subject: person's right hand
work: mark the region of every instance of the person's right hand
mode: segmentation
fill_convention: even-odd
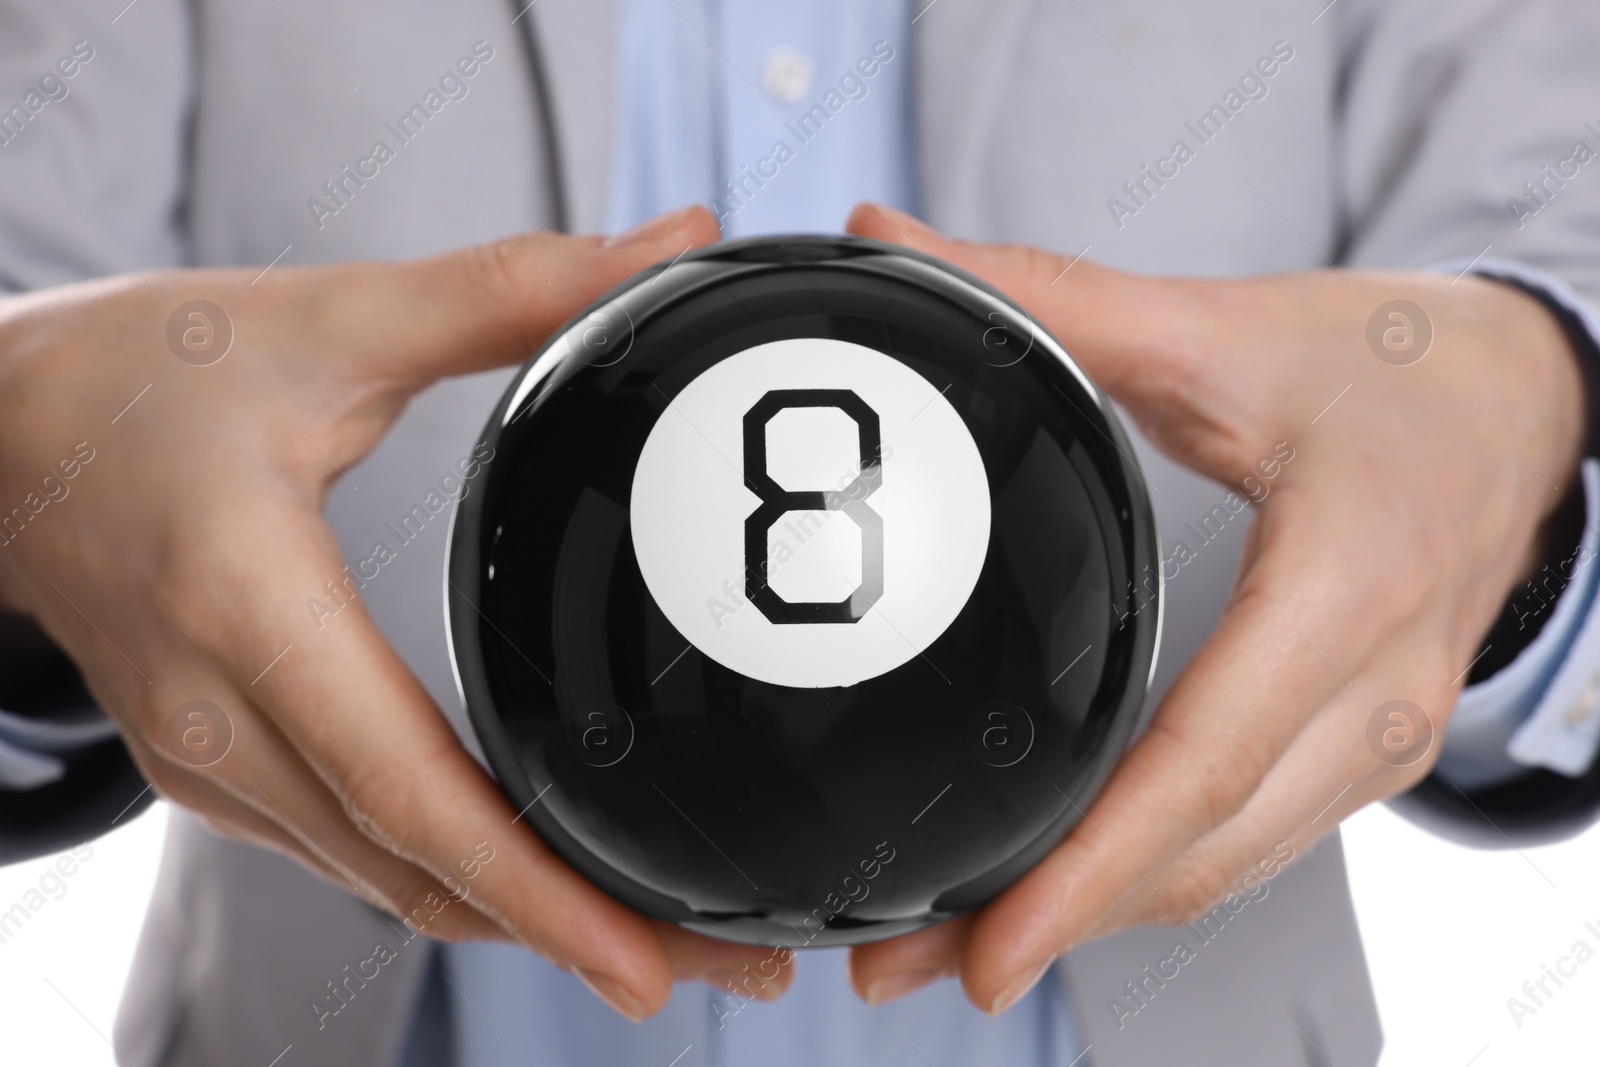
[[[696,207],[661,218],[616,241],[538,234],[416,262],[285,269],[185,271],[105,280],[0,300],[0,518],[25,510],[0,536],[0,601],[35,618],[80,667],[98,703],[116,719],[139,767],[161,793],[200,814],[214,829],[287,853],[329,880],[445,939],[510,939],[573,971],[622,1015],[639,1020],[664,1004],[674,978],[700,978],[727,987],[728,975],[771,954],[699,937],[640,917],[585,881],[541,843],[465,751],[425,691],[355,602],[317,629],[305,604],[331,581],[343,592],[342,556],[320,513],[334,480],[373,449],[410,397],[439,378],[518,362],[583,305],[641,268],[718,237],[710,215]],[[196,298],[224,308],[236,338],[220,362],[198,367],[176,358],[166,339],[169,315]],[[172,736],[177,709],[195,699],[224,708],[235,735],[225,757],[204,768]],[[792,969],[753,991],[775,998]]]

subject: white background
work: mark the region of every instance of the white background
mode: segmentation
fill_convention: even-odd
[[[1581,937],[1600,949],[1600,941],[1582,929],[1586,919],[1600,927],[1600,828],[1560,845],[1518,852],[1475,852],[1431,838],[1380,807],[1366,809],[1347,822],[1345,840],[1356,904],[1388,1042],[1383,1067],[1559,1067],[1600,1062],[1600,957],[1586,964],[1518,1031],[1504,1002]],[[115,1063],[108,1041],[117,1000],[155,875],[166,814],[163,803],[130,824],[95,842],[93,856],[69,879],[66,895],[47,904],[22,931],[0,947],[0,1061],[8,1065],[107,1065]],[[36,883],[51,861],[41,860],[0,870],[0,909],[8,908]]]

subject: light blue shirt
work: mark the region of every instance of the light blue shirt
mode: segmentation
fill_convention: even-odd
[[[916,210],[909,19],[903,0],[770,0],[761,4],[723,0],[622,0],[619,112],[608,222],[613,233],[688,202],[702,202],[717,215],[726,237],[803,232],[839,232],[855,203],[867,199]],[[453,1008],[456,1067],[499,1067],[633,1064],[680,1067],[816,1067],[926,1067],[930,1064],[1087,1065],[1068,996],[1052,971],[1025,1000],[997,1019],[987,1018],[966,1000],[957,981],[947,979],[876,1010],[849,987],[845,949],[801,951],[794,984],[778,1004],[748,1003],[700,984],[679,985],[664,1012],[637,1027],[619,1020],[569,976],[525,951],[489,944],[445,947],[446,971],[459,996]]]
[[[726,239],[781,233],[840,232],[853,205],[868,199],[915,213],[917,208],[910,19],[905,0],[769,0],[759,3],[718,0],[623,0],[619,52],[621,78],[608,217],[613,233],[688,203],[702,202],[717,216]]]

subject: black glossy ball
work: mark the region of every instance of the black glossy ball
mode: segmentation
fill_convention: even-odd
[[[511,805],[581,874],[638,911],[729,941],[797,947],[865,942],[911,932],[987,902],[1032,867],[1077,823],[1129,743],[1154,662],[1160,615],[1148,577],[1160,570],[1150,507],[1117,417],[1058,344],[1004,297],[958,269],[896,247],[852,238],[779,238],[716,245],[637,275],[557,333],[515,379],[484,431],[495,455],[478,490],[461,499],[452,532],[447,594],[452,650],[470,718]]]

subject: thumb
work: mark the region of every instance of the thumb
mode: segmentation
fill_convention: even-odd
[[[408,395],[440,378],[484,370],[524,360],[555,330],[593,300],[642,269],[717,240],[718,226],[704,207],[692,206],[659,216],[618,237],[572,236],[544,232],[525,234],[424,259],[391,264],[353,264],[303,272],[302,281],[337,297],[337,306],[329,312],[347,343],[353,374],[368,381],[387,382]]]
[[[1159,416],[1163,400],[1170,406],[1170,390],[1162,387],[1189,355],[1203,308],[1189,283],[1131,275],[1081,259],[1075,260],[1027,246],[972,243],[948,238],[911,216],[893,209],[863,202],[854,209],[845,228],[851,234],[906,246],[947,262],[981,278],[1021,305],[1049,333],[1056,338],[1094,381],[1141,418]]]

